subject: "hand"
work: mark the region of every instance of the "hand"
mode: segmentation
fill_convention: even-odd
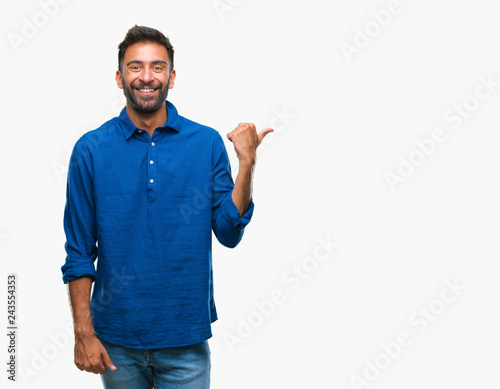
[[[75,336],[75,347],[74,351],[75,357],[75,364],[80,370],[90,372],[96,374],[104,374],[107,367],[112,370],[116,370],[116,368],[109,357],[106,350],[100,341],[93,334],[88,336]]]
[[[239,123],[239,125],[231,132],[227,134],[228,139],[233,143],[238,158],[240,162],[246,162],[252,165],[255,163],[256,155],[256,150],[264,138],[267,134],[274,131],[272,128],[268,128],[264,129],[257,134],[255,125],[251,123]]]

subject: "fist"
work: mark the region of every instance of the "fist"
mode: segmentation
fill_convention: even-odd
[[[271,128],[264,129],[257,134],[255,125],[251,123],[239,123],[239,125],[231,132],[227,134],[228,139],[233,143],[238,159],[242,162],[247,162],[251,164],[255,164],[257,146],[258,147],[266,135],[274,130]]]

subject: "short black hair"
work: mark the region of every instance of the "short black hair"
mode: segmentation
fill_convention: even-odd
[[[133,44],[146,42],[153,43],[163,46],[167,49],[168,57],[170,64],[170,72],[173,68],[174,64],[174,49],[170,42],[169,38],[159,31],[153,28],[135,25],[135,26],[129,29],[123,41],[118,45],[118,68],[121,72],[126,49]]]

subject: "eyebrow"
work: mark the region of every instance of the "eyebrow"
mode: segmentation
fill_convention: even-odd
[[[126,65],[127,67],[131,65],[132,64],[143,64],[143,61],[137,60],[130,60]],[[168,63],[166,61],[160,60],[154,60],[156,61],[151,61],[152,64],[163,64],[167,66],[168,66]]]

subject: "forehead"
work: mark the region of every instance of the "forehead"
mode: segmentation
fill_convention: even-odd
[[[167,50],[164,46],[153,43],[147,42],[139,42],[141,43],[136,43],[128,47],[125,52],[124,58],[124,62],[126,65],[129,61],[136,60],[144,62],[150,62],[158,60],[161,60],[169,63],[168,58],[168,54]]]

